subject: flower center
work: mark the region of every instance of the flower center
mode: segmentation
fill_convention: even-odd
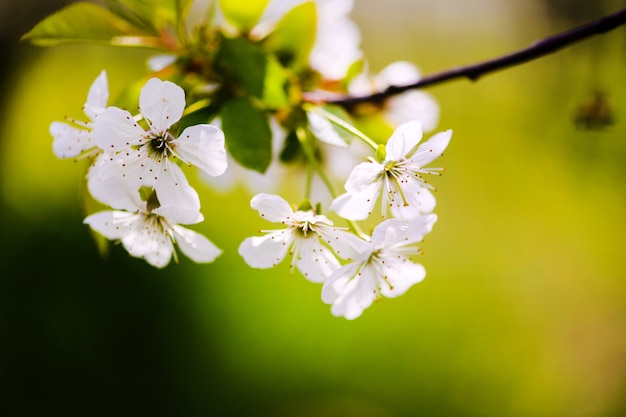
[[[368,260],[368,263],[373,266],[378,273],[383,282],[388,285],[390,290],[394,290],[394,287],[390,281],[389,282],[388,276],[385,270],[385,258],[382,253],[382,249],[377,249],[373,251]]]
[[[151,140],[147,144],[149,148],[151,154],[157,156],[168,156],[168,153],[171,153],[171,148],[168,143],[175,138],[167,131],[165,133],[156,135],[151,137]]]
[[[308,234],[309,233],[314,231],[311,225],[308,221],[304,221],[293,224],[293,227],[296,228],[297,233],[306,238]]]

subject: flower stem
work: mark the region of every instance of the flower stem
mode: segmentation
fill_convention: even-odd
[[[305,189],[305,198],[310,201],[311,195],[311,191],[312,185],[313,175],[315,171],[313,164],[308,164],[307,167],[307,175]]]
[[[333,187],[332,183],[317,161],[308,141],[308,136],[306,130],[303,128],[299,128],[295,131],[307,158],[311,176],[314,171],[321,178],[329,192],[333,198],[337,197],[337,194]],[[308,185],[306,186],[310,187],[310,180]],[[309,196],[307,193],[307,197]]]
[[[312,177],[313,171],[321,178],[332,197],[332,198],[336,198],[338,195],[333,186],[332,183],[316,159],[314,154],[310,148],[308,141],[308,136],[306,130],[303,128],[297,128],[296,134],[308,160],[308,173],[306,193],[306,198],[310,199]],[[352,231],[364,240],[369,240],[369,236],[363,232],[359,225],[353,221],[349,220],[345,220]]]
[[[414,83],[405,85],[393,85],[384,90],[369,95],[359,96],[338,96],[334,94],[321,95],[313,93],[308,94],[304,99],[312,102],[321,103],[336,104],[348,109],[362,103],[380,103],[393,96],[409,90],[422,88],[446,82],[455,79],[466,78],[473,82],[486,74],[525,63],[555,52],[575,43],[595,35],[606,33],[616,28],[626,24],[626,7],[616,12],[575,28],[545,38],[535,42],[530,46],[508,54],[470,65],[460,66],[425,77]]]

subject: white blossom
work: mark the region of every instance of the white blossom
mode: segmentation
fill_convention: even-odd
[[[383,113],[385,120],[395,128],[404,123],[414,120],[419,120],[422,124],[422,129],[426,132],[432,131],[438,124],[440,110],[437,102],[432,95],[422,91],[410,90],[389,98],[384,103]],[[348,92],[352,95],[357,96],[366,95],[386,90],[389,86],[400,86],[412,84],[418,81],[421,77],[419,70],[412,63],[405,61],[398,61],[390,64],[374,76],[369,75],[366,71],[353,79],[348,86]]]
[[[173,83],[152,78],[143,87],[140,94],[140,111],[148,126],[146,131],[129,112],[115,107],[109,107],[98,116],[93,133],[95,144],[107,153],[89,182],[90,192],[95,196],[103,194],[97,187],[103,187],[111,177],[122,180],[132,189],[136,190],[143,186],[152,187],[156,190],[162,207],[179,208],[195,213],[199,210],[200,204],[197,193],[189,184],[177,161],[200,168],[205,174],[214,176],[220,175],[225,171],[227,163],[223,132],[215,126],[204,124],[191,126],[184,129],[177,139],[170,130],[171,126],[181,118],[185,107],[185,97],[183,89]]]
[[[361,36],[358,26],[348,17],[354,6],[354,0],[313,0],[315,4],[317,13],[317,22],[315,42],[309,57],[311,67],[321,73],[328,80],[338,80],[343,78],[352,64],[362,58],[363,54],[360,48]],[[280,18],[291,9],[307,1],[305,0],[272,0],[268,5],[257,27],[252,30],[256,36],[263,36],[271,31]]]
[[[377,200],[381,195],[381,215],[386,218],[389,208],[393,217],[409,219],[419,215],[432,212],[435,206],[435,199],[431,191],[433,187],[425,181],[422,175],[438,174],[441,168],[426,168],[425,166],[440,156],[446,148],[451,138],[452,131],[439,132],[421,145],[422,134],[421,123],[414,121],[399,126],[389,139],[385,147],[385,159],[381,162],[372,160],[358,164],[352,171],[345,184],[346,192],[335,199],[330,208],[342,217],[351,220],[363,220],[370,215]]]
[[[402,295],[413,285],[423,280],[425,276],[424,266],[410,261],[409,256],[420,253],[417,245],[431,229],[437,218],[435,214],[427,214],[411,220],[389,219],[379,224],[374,230],[367,249],[351,262],[335,270],[325,282],[322,291],[322,300],[328,304],[332,304],[331,311],[334,316],[342,316],[350,320],[358,317],[376,300],[384,296],[390,298]]]
[[[280,223],[287,228],[272,230],[263,230],[264,235],[246,238],[239,247],[239,253],[250,266],[257,268],[271,268],[282,262],[289,252],[292,258],[291,263],[292,270],[295,266],[308,279],[313,282],[322,282],[340,265],[330,247],[340,256],[344,258],[351,258],[363,250],[363,241],[352,234],[340,228],[335,228],[332,223],[327,217],[317,214],[312,210],[300,210],[294,211],[288,203],[278,195],[266,194],[262,193],[255,196],[251,201],[251,207],[259,212],[260,216],[271,222]]]
[[[317,0],[318,12],[318,23],[315,43],[311,52],[310,59],[311,66],[327,78],[333,80],[342,79],[346,74],[350,66],[356,61],[362,58],[363,53],[360,48],[361,35],[357,25],[348,17],[354,5],[354,0]]]
[[[152,265],[159,268],[165,267],[173,256],[176,261],[177,257],[174,247],[175,243],[182,252],[195,262],[204,263],[212,262],[222,251],[203,235],[179,225],[179,223],[188,224],[185,219],[190,216],[164,216],[164,212],[158,208],[158,197],[153,190],[147,201],[141,201],[138,191],[134,193],[119,184],[110,184],[112,193],[112,200],[123,210],[111,210],[98,212],[87,217],[84,222],[94,230],[111,240],[119,241],[131,256],[142,258]],[[202,219],[202,215],[198,212],[195,217],[199,223]]]
[[[53,144],[53,152],[59,158],[71,158],[79,156],[83,153],[94,149],[95,145],[92,135],[93,123],[98,115],[104,110],[107,104],[109,93],[106,72],[103,70],[93,82],[90,87],[87,99],[82,109],[90,121],[80,121],[73,119],[67,119],[72,123],[58,122],[52,122],[49,129],[50,134],[54,137]]]

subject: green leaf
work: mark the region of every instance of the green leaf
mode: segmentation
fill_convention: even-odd
[[[82,42],[89,42],[113,44],[126,44],[134,46],[156,46],[158,40],[145,36],[145,32],[141,31],[124,20],[116,16],[105,9],[90,3],[79,2],[68,6],[49,16],[39,23],[30,31],[21,38],[34,44],[42,46],[49,46],[63,43]]]
[[[355,135],[353,123],[349,115],[341,107],[334,105],[326,105],[319,107],[315,107],[307,111],[307,116],[310,130],[320,141],[337,146],[346,147],[350,144]]]
[[[288,106],[289,102],[287,91],[288,83],[288,79],[285,70],[275,58],[270,56],[267,59],[262,98],[264,103],[268,108],[275,109]]]
[[[343,87],[347,89],[351,81],[353,81],[355,78],[363,73],[365,68],[365,59],[359,59],[351,64],[348,68],[346,75],[342,80]]]
[[[270,0],[246,0],[245,2],[240,0],[219,0],[219,4],[226,21],[241,31],[246,32],[250,30],[259,20],[263,13],[269,1]]]
[[[239,87],[249,94],[262,98],[264,89],[267,63],[267,56],[258,46],[243,38],[231,38],[223,37],[220,49],[216,57],[216,64],[222,71],[228,77]]]
[[[222,128],[225,134],[227,148],[232,157],[243,166],[262,173],[269,167],[272,159],[272,134],[266,114],[253,106],[251,102],[244,98],[237,98],[226,103],[221,111]]]
[[[136,26],[155,34],[159,34],[162,29],[167,25],[175,26],[180,17],[181,7],[184,6],[179,0],[106,0],[106,4],[109,9],[113,13],[132,23]]]
[[[296,131],[292,131],[286,138],[283,148],[279,156],[280,161],[285,163],[289,163],[294,161],[302,156],[302,148],[299,139],[298,139]]]
[[[317,13],[315,4],[312,2],[306,2],[292,9],[287,13],[283,17],[277,24],[275,30],[264,39],[263,44],[267,50],[276,54],[282,64],[296,71],[304,69],[308,65],[309,56],[314,44],[317,30]]]
[[[244,93],[261,99],[267,108],[274,109],[289,106],[289,101],[287,92],[288,82],[288,77],[285,70],[273,56],[267,54],[257,45],[243,38],[228,38],[224,37],[221,46],[216,58],[217,65],[230,83],[226,83],[235,89],[234,94]]]
[[[182,19],[186,18],[187,15],[190,9],[193,2],[193,0],[175,0],[176,8],[178,19],[182,21]]]

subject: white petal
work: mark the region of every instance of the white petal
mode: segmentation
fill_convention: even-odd
[[[88,216],[83,222],[109,239],[119,239],[131,256],[143,258],[152,265],[161,268],[168,264],[173,250],[172,242],[168,235],[163,231],[162,227],[151,218],[150,220],[144,214],[119,211],[105,211]]]
[[[425,235],[429,233],[437,219],[435,214],[427,214],[411,220],[393,219],[388,219],[376,226],[372,234],[372,244],[377,248],[387,248],[404,246],[413,244],[422,241]]]
[[[240,245],[238,251],[248,265],[255,268],[271,268],[282,262],[288,251],[291,245],[293,235],[290,229],[286,229],[270,233],[264,236],[246,238]]]
[[[387,219],[376,226],[372,233],[372,244],[378,248],[391,246],[398,242],[396,241],[401,238],[408,229],[409,222],[406,220],[394,218],[395,219]]]
[[[141,220],[134,223],[134,231],[121,237],[121,241],[126,250],[133,256],[143,258],[151,264],[160,268],[168,264],[174,250],[170,236],[165,231],[159,220],[153,217],[148,217],[145,215],[139,215]]]
[[[438,103],[430,94],[419,91],[408,91],[397,96],[391,98],[387,100],[385,108],[385,118],[395,126],[415,120],[421,122],[423,131],[428,132],[435,128],[439,120],[440,109]]]
[[[399,296],[403,294],[413,285],[423,280],[426,274],[424,267],[420,264],[414,263],[404,258],[394,258],[385,259],[385,264],[379,264],[386,277],[386,281],[383,281],[380,286],[380,292],[385,296],[391,298]]]
[[[297,267],[304,276],[309,280],[316,283],[321,283],[335,270],[340,266],[340,264],[329,249],[322,246],[316,235],[311,236],[295,238],[294,245],[297,257],[295,262]]]
[[[415,148],[422,138],[422,127],[420,122],[416,121],[410,121],[399,126],[388,140],[386,147],[386,161],[401,161],[409,158],[408,154]]]
[[[105,151],[119,151],[145,142],[146,133],[136,122],[130,113],[115,107],[109,107],[101,113],[96,116],[93,131],[93,138],[96,145]]]
[[[79,155],[86,150],[93,148],[95,146],[92,140],[90,131],[85,129],[78,128],[62,122],[52,122],[49,131],[54,138],[53,143],[53,153],[59,158],[71,158]]]
[[[347,232],[343,230],[337,229],[331,226],[316,226],[315,230],[328,245],[331,246],[335,253],[343,259],[350,260],[360,259],[365,254],[371,252],[371,243],[360,238],[352,233]]]
[[[402,191],[408,205],[405,205],[405,201],[396,193],[390,207],[392,216],[403,219],[411,219],[425,213],[429,213],[434,210],[436,203],[436,199],[430,190],[422,186],[421,182],[411,179],[402,185]]]
[[[337,269],[328,277],[323,286],[321,296],[323,302],[327,304],[332,304],[343,292],[345,287],[350,279],[355,276],[363,264],[359,262],[351,262]]]
[[[145,184],[153,184],[161,207],[153,211],[175,222],[173,223],[188,224],[193,224],[203,220],[200,211],[200,201],[197,193],[188,182],[180,167],[166,159],[163,162],[160,172],[148,182]]]
[[[138,219],[140,215],[133,213],[118,211],[103,211],[91,215],[85,218],[83,223],[88,225],[94,230],[98,232],[110,240],[119,239],[126,235],[134,230],[134,224]]]
[[[336,316],[342,316],[350,320],[357,318],[362,314],[363,310],[370,306],[376,297],[377,289],[377,283],[374,272],[369,265],[365,265],[354,278],[346,282],[339,295],[334,301],[331,309],[331,313]]]
[[[184,228],[180,226],[174,225],[173,228],[175,239],[178,246],[184,254],[194,261],[200,263],[211,263],[223,252],[218,248],[208,239],[204,236],[191,230]]]
[[[148,150],[145,146],[138,149],[119,153],[105,152],[99,170],[99,176],[101,181],[113,177],[124,182],[131,188],[137,190],[142,186],[147,186],[151,187],[155,182],[155,173],[160,173],[162,165],[148,155]]]
[[[142,114],[149,122],[153,129],[160,133],[164,133],[172,124],[177,122],[182,116],[185,106],[185,97],[184,90],[174,83],[167,81],[163,81],[156,78],[151,78],[143,87],[140,94],[140,109]]]
[[[84,106],[84,113],[93,121],[97,115],[103,111],[106,107],[109,96],[107,76],[104,69],[95,80],[90,87],[87,100]]]
[[[375,162],[363,162],[354,167],[349,176],[345,184],[345,188],[348,193],[358,193],[371,186],[372,183],[379,181],[384,170],[383,165]]]
[[[354,0],[317,0],[316,5],[318,9],[319,17],[322,21],[335,19],[342,18],[347,18],[353,9],[354,5]]]
[[[313,112],[307,112],[307,117],[311,131],[317,139],[325,143],[336,146],[345,148],[349,146],[349,142],[340,135],[333,124],[328,119]]]
[[[102,186],[103,182],[112,179],[126,183],[129,188],[137,190],[143,185],[142,179],[147,176],[147,172],[158,170],[158,164],[154,161],[146,157],[146,150],[143,148],[125,153],[103,152],[96,160],[88,172],[88,184],[90,191],[97,199],[101,200],[102,195],[97,188]],[[106,187],[103,191],[108,194]]]
[[[152,211],[162,216],[174,223],[189,224],[197,223],[203,219],[200,210],[200,201],[196,192],[189,184],[182,170],[174,163],[165,158],[159,163],[147,155],[148,150],[143,146],[139,149],[126,153],[113,154],[109,153],[98,159],[98,165],[92,168],[88,177],[88,186],[90,191],[95,198],[103,202],[128,209],[127,206],[122,206],[124,198],[119,189],[116,193],[115,188],[119,182],[126,183],[126,187],[137,192],[141,186],[153,187],[156,191],[160,207]]]
[[[128,183],[122,181],[117,177],[105,177],[101,176],[99,170],[103,165],[106,170],[106,164],[92,166],[89,171],[87,177],[88,179],[87,184],[89,191],[93,198],[117,210],[125,210],[130,212],[145,211],[145,204],[141,200],[137,189],[129,187]]]
[[[341,195],[334,199],[329,208],[334,211],[343,218],[350,220],[364,220],[370,215],[377,200],[381,184],[379,181],[371,184],[369,188],[364,189],[362,192],[356,193],[346,193]]]
[[[415,153],[411,157],[411,162],[414,167],[422,167],[428,164],[442,155],[448,145],[452,135],[452,130],[446,130],[448,131],[438,133],[433,136],[427,141],[420,145]]]
[[[174,250],[170,241],[163,246],[153,252],[147,252],[143,257],[147,262],[154,266],[158,268],[163,268],[168,265],[171,259],[172,254]]]
[[[419,72],[415,65],[407,61],[397,61],[388,65],[379,72],[376,77],[376,84],[377,90],[381,91],[392,85],[399,86],[411,84],[417,82],[421,77]]]
[[[348,92],[350,95],[359,96],[369,94],[376,92],[376,87],[373,81],[368,76],[365,72],[354,77],[350,82],[348,88]]]
[[[133,254],[130,249],[127,249],[131,255],[142,258],[152,265],[158,268],[163,268],[169,264],[172,254],[174,251],[173,245],[169,237],[164,235],[160,237],[163,240],[157,241],[156,237],[151,244],[145,245],[146,242],[135,242],[135,244],[141,243],[143,255],[141,256]],[[151,247],[157,242],[156,248],[153,250],[147,250],[147,248]]]
[[[361,37],[358,26],[349,18],[342,16],[324,16],[320,11],[317,28],[316,39],[310,55],[309,61],[312,67],[320,72],[325,78],[333,80],[339,80],[345,76],[350,66],[363,56],[359,46]],[[328,10],[332,13],[334,10]]]
[[[217,176],[223,174],[227,167],[227,160],[225,148],[224,133],[218,128],[214,126],[204,124],[202,125],[197,125],[186,128],[177,139],[170,142],[171,146],[175,148],[176,153],[185,161],[200,168],[209,176]]]
[[[165,218],[172,223],[188,224],[195,224],[203,221],[204,217],[198,209],[190,208],[180,205],[173,205],[161,206],[151,211],[153,213]]]
[[[147,61],[147,65],[150,70],[154,72],[160,71],[173,64],[174,64],[177,58],[176,55],[170,54],[161,54],[150,57]]]
[[[260,193],[253,197],[250,203],[251,207],[259,212],[261,217],[271,222],[284,222],[289,225],[294,218],[294,214],[293,210],[287,202],[278,195]]]

